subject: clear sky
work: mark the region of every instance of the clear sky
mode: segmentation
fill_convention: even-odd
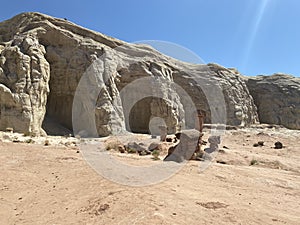
[[[279,72],[300,76],[300,0],[146,0],[109,0],[105,1],[97,0],[9,0],[1,2],[0,15],[0,21],[4,20],[22,12],[35,11],[67,19],[80,25],[129,42],[134,42],[144,40],[159,40],[171,42],[184,46],[199,55],[206,63],[213,62],[220,64],[226,67],[235,67],[242,73],[246,75],[271,74]]]

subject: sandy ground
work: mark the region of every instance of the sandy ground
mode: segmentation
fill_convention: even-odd
[[[283,129],[248,129],[227,131],[222,138],[221,151],[206,170],[200,172],[198,161],[190,161],[177,173],[169,179],[160,183],[144,187],[132,187],[115,183],[101,177],[84,159],[78,146],[65,144],[53,144],[44,147],[43,141],[35,144],[23,143],[15,143],[0,141],[0,224],[6,225],[15,224],[124,224],[300,224],[300,132]],[[154,161],[149,157],[143,157],[126,154],[122,156],[118,153],[111,151],[115,158],[142,165],[147,162],[154,163],[161,163],[161,161]],[[275,141],[280,141],[286,146],[281,151],[273,148]],[[258,141],[264,141],[265,145],[261,147],[252,147]]]

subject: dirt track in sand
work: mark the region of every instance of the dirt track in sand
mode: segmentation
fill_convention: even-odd
[[[0,224],[134,224],[299,224],[300,218],[300,147],[299,132],[288,131],[256,130],[248,130],[228,131],[222,139],[221,147],[226,146],[218,155],[209,168],[199,173],[199,162],[191,161],[185,165],[183,169],[166,181],[146,187],[131,187],[117,184],[105,179],[96,173],[85,161],[75,147],[47,146],[32,144],[8,143],[0,142]],[[116,158],[137,164],[141,164],[152,159],[128,155],[120,156],[120,154],[112,152]],[[282,141],[286,147],[280,151],[272,148],[275,141]],[[265,141],[265,146],[256,148],[252,145],[258,141]],[[249,166],[254,159],[255,165]]]

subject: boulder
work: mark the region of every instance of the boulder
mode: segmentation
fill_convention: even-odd
[[[279,74],[275,74],[271,76],[259,76],[248,78],[246,82],[250,92],[253,97],[258,109],[258,114],[260,122],[264,123],[282,125],[288,128],[293,129],[300,129],[300,79],[289,75]]]
[[[136,152],[138,153],[143,152],[148,152],[147,148],[145,147],[141,144],[139,144],[135,142],[129,142],[126,146],[127,151]]]
[[[175,146],[171,146],[169,149],[168,154],[165,158],[164,161],[172,161],[180,163],[186,160],[189,160],[193,158],[195,152],[199,152],[200,148],[199,147],[199,141],[201,136],[200,132],[194,129],[192,130],[182,130],[181,133],[180,140],[179,144]]]

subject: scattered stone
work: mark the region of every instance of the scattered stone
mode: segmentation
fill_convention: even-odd
[[[140,146],[142,145],[135,143],[137,142],[129,142],[126,147],[128,154],[130,150],[130,153],[135,153],[133,152],[137,153],[135,152],[139,153],[145,151],[146,153],[147,149],[143,146]]]
[[[23,135],[24,137],[31,136],[31,132],[27,131],[29,132],[24,132]]]
[[[19,137],[14,137],[12,140],[12,142],[16,143],[20,143],[21,141],[17,138]]]
[[[194,153],[191,159],[194,160],[203,161],[207,160],[211,161],[212,160],[212,156],[211,158],[210,154],[206,153],[205,151],[200,149],[200,150]]]
[[[65,134],[64,137],[67,138],[72,137],[72,134]]]
[[[126,148],[127,153],[132,154],[136,154],[138,152],[134,149]]]
[[[164,161],[174,161],[179,163],[184,161],[185,160],[189,160],[193,158],[194,154],[194,153],[199,152],[199,140],[201,136],[200,132],[196,130],[183,130],[182,132],[181,130],[180,140],[179,144],[175,146],[170,147],[168,151],[168,155],[165,157]]]
[[[259,164],[259,161],[255,159],[252,159],[250,162],[250,166],[257,165]]]
[[[121,153],[125,153],[126,151],[126,149],[124,145],[119,145],[118,147],[118,151]]]
[[[173,139],[171,138],[166,138],[166,142],[173,142]]]
[[[141,156],[150,155],[151,153],[151,151],[145,150],[144,150],[137,153]]]
[[[6,130],[6,132],[13,133],[14,131],[14,129],[10,127],[7,127]]]
[[[155,142],[153,142],[149,145],[148,150],[150,151],[159,150],[159,143]]]
[[[121,146],[122,144],[119,139],[115,137],[112,137],[108,139],[105,142],[105,147],[107,151],[112,150],[118,150],[120,144]]]
[[[264,142],[263,141],[259,141],[259,142],[253,144],[253,147],[260,147],[264,146]]]
[[[207,141],[201,140],[201,145],[206,145],[207,143]]]
[[[50,145],[50,141],[49,140],[45,140],[44,144],[45,146],[49,146]]]
[[[208,139],[208,141],[210,144],[209,148],[207,148],[206,147],[205,152],[210,153],[211,153],[218,150],[219,148],[218,146],[221,142],[220,136],[210,136]]]
[[[229,149],[229,147],[225,146],[222,147],[225,149]]]
[[[259,141],[258,144],[260,146],[264,146],[264,142],[263,141]]]
[[[275,143],[275,149],[282,149],[283,148],[283,144],[282,143],[278,141],[278,142]]]
[[[25,143],[32,144],[36,142],[32,139],[30,138],[26,140],[25,139]]]

